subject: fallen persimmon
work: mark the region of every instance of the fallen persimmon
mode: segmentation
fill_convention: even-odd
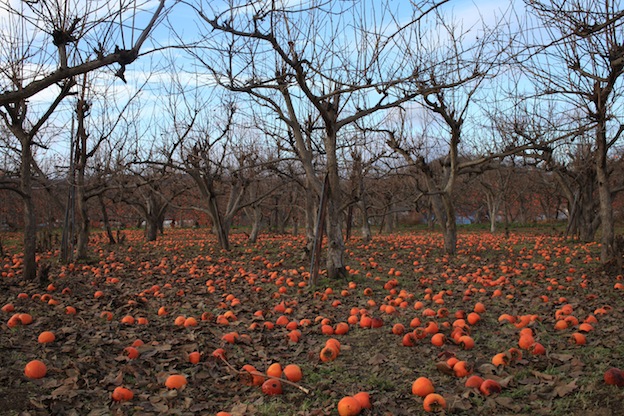
[[[446,407],[446,401],[443,396],[435,393],[431,393],[425,397],[423,403],[423,407],[426,412],[438,412],[443,411]]]
[[[301,369],[298,365],[294,364],[288,364],[283,368],[282,373],[286,379],[292,382],[298,382],[302,379],[303,375]],[[268,370],[267,373],[268,375]]]
[[[187,383],[186,377],[183,375],[177,374],[173,374],[169,376],[168,377],[165,382],[165,386],[169,389],[179,389],[186,385]]]
[[[282,391],[282,386],[280,381],[276,379],[270,378],[272,379],[268,379],[262,384],[261,388],[263,392],[267,395],[277,395],[282,394],[283,390]]]
[[[338,403],[337,406],[338,415],[343,416],[354,416],[358,415],[361,411],[362,407],[359,401],[352,396],[343,397]]]
[[[482,394],[488,396],[494,393],[499,393],[502,389],[501,385],[496,381],[491,379],[486,379],[481,384],[479,388]]]
[[[49,331],[44,331],[39,334],[38,338],[38,342],[41,343],[50,343],[55,341],[55,335],[53,332]]]
[[[47,367],[42,361],[38,360],[32,360],[26,364],[24,369],[24,373],[27,378],[34,379],[38,379],[42,378],[46,375],[47,371]]]
[[[413,394],[422,397],[424,397],[435,391],[433,384],[429,378],[425,377],[419,377],[413,382],[411,390]]]
[[[132,400],[134,395],[132,391],[131,390],[121,386],[117,386],[112,393],[111,397],[113,401],[117,401],[119,402]]]
[[[355,399],[359,402],[362,409],[368,409],[372,408],[372,406],[370,400],[370,394],[367,392],[359,392],[352,396]]]

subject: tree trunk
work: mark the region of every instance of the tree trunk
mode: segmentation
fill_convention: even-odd
[[[304,190],[305,196],[305,223],[306,243],[306,247],[305,252],[309,255],[312,251],[314,243],[315,237],[315,233],[317,212],[313,189],[309,179],[306,182],[306,189]]]
[[[82,97],[77,102],[76,109],[77,125],[76,136],[77,140],[76,151],[76,180],[75,184],[76,190],[76,202],[77,208],[80,218],[80,223],[78,229],[78,234],[76,252],[77,259],[86,259],[88,255],[89,225],[86,190],[85,175],[87,159],[87,151],[86,149],[88,136],[86,131],[85,124],[86,113],[88,106]]]
[[[277,229],[277,233],[280,234],[285,234],[286,232],[286,227],[290,219],[290,211],[289,211],[283,215],[284,216],[278,215]],[[278,212],[279,214],[279,209]]]
[[[456,217],[454,205],[451,196],[444,194],[442,199],[444,204],[445,214],[445,225],[443,228],[444,244],[445,252],[450,255],[454,255],[456,253],[457,239],[457,234]]]
[[[339,202],[335,201],[335,193],[330,184],[330,189],[327,207],[327,237],[328,241],[326,265],[329,279],[341,278],[346,276],[346,269],[344,265],[344,254],[345,248],[342,233],[342,213]]]
[[[358,207],[360,211],[362,223],[361,228],[362,239],[365,244],[369,243],[372,238],[372,234],[370,226],[367,208],[365,199],[363,194],[361,194],[358,203]]]
[[[490,232],[494,234],[497,230],[497,217],[501,202],[500,198],[492,191],[486,189],[486,201],[488,209],[488,213],[490,222]]]
[[[391,234],[394,230],[394,221],[393,214],[394,204],[392,201],[392,196],[390,196],[390,198],[388,202],[388,207],[385,212],[383,220],[383,231],[388,234]]]
[[[103,198],[101,194],[98,195],[98,200],[100,207],[103,221],[109,242],[109,244],[116,244],[116,240],[115,239],[111,228],[106,206]]]
[[[24,235],[23,239],[24,249],[24,254],[22,276],[26,281],[34,281],[36,277],[36,271],[37,267],[36,260],[36,247],[37,225],[35,209],[32,192],[31,166],[32,162],[32,152],[30,138],[26,136],[20,138],[22,147],[21,151],[20,184],[20,190],[22,195],[24,206]]]
[[[345,241],[349,241],[351,237],[351,233],[353,222],[353,204],[350,204],[347,210],[347,214],[345,222],[346,222],[346,228]]]
[[[211,194],[209,197],[208,206],[209,204],[209,213],[213,223],[213,228],[216,234],[217,234],[218,242],[221,248],[229,252],[230,248],[228,234],[228,230],[226,230],[221,217],[218,209],[216,197]]]
[[[68,191],[67,201],[65,209],[60,254],[60,261],[65,264],[69,263],[73,258],[73,240],[75,225],[75,203],[74,168],[73,145],[72,143],[72,154],[70,164],[70,185]]]
[[[157,217],[153,215],[145,217],[146,225],[146,241],[156,241],[159,229],[159,222]]]
[[[331,279],[346,277],[347,273],[344,263],[344,255],[345,247],[342,232],[343,219],[342,204],[339,170],[337,158],[336,139],[337,141],[336,132],[333,126],[326,124],[326,132],[325,145],[327,157],[327,167],[329,190],[328,194],[327,215],[327,235],[328,239],[327,256],[326,260],[328,277]]]
[[[299,214],[297,214],[293,219],[293,236],[298,236],[299,232]]]
[[[82,190],[80,184],[77,188],[78,193],[77,198],[77,206],[80,217],[80,222],[77,241],[76,254],[77,259],[86,259],[88,255],[89,227],[89,222],[87,204],[86,198],[84,194],[84,190]]]
[[[261,226],[262,214],[261,206],[259,204],[252,207],[252,228],[249,237],[249,241],[252,243],[256,243],[260,230]]]
[[[597,128],[596,172],[598,183],[598,189],[600,205],[600,215],[602,236],[601,241],[601,262],[606,263],[616,258],[616,254],[613,210],[607,163],[607,153],[606,126],[600,122]]]

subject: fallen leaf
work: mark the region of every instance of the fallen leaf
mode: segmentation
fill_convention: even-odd
[[[499,396],[494,399],[499,405],[515,412],[518,412],[522,410],[522,406],[516,402],[513,398],[509,397],[501,396]]]
[[[573,355],[569,354],[567,354],[553,353],[549,355],[551,359],[552,358],[562,362],[566,362],[571,360],[575,357]]]
[[[531,373],[539,379],[547,381],[552,381],[556,379],[556,376],[549,374],[544,373],[534,370],[532,370]]]
[[[368,364],[373,365],[378,365],[383,363],[387,361],[387,357],[384,355],[380,353],[378,353],[369,359]]]
[[[576,380],[574,380],[566,384],[560,384],[556,386],[555,385],[554,392],[557,397],[563,397],[567,395],[573,391],[578,387],[576,384]]]

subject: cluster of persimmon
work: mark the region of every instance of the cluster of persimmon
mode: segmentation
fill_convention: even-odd
[[[455,311],[455,319],[451,325],[448,321],[443,322],[442,327],[452,327],[450,335],[451,340],[465,350],[469,350],[475,347],[474,339],[470,335],[471,327],[477,324],[481,319],[480,313],[485,312],[485,307],[480,302],[475,305],[474,311],[467,314],[462,310]],[[440,325],[435,321],[430,321],[423,327],[420,318],[416,317],[410,323],[410,327],[412,331],[405,333],[406,327],[400,323],[393,326],[392,332],[397,335],[402,335],[402,345],[409,347],[416,345],[418,341],[430,335],[432,345],[441,347],[447,342],[447,336],[440,332]],[[445,308],[439,308],[437,312],[429,308],[422,310],[423,317],[434,318],[449,318],[450,312]],[[419,304],[417,308],[422,308]]]
[[[426,412],[438,412],[443,411],[446,407],[446,401],[442,395],[435,393],[435,387],[429,378],[425,377],[418,377],[412,384],[411,390],[413,394],[422,398],[423,398],[423,407]]]
[[[33,319],[31,315],[27,313],[16,313],[11,316],[7,322],[7,325],[10,329],[19,325],[30,325],[33,321]]]
[[[123,355],[126,356],[129,360],[133,360],[138,358],[140,356],[140,352],[138,348],[144,346],[144,342],[140,339],[136,339],[130,346],[124,348],[123,351]]]
[[[24,374],[27,378],[34,379],[39,379],[44,377],[47,373],[47,366],[41,360],[32,360],[25,365],[24,370]],[[14,313],[7,322],[7,327],[12,328],[21,325],[29,325],[33,323],[33,317],[28,313]],[[52,343],[55,339],[55,334],[49,331],[42,331],[38,337],[38,342],[42,344]],[[14,304],[8,303],[1,308],[2,311],[6,313],[13,313],[15,310]],[[24,298],[29,297],[26,295],[21,297]]]
[[[360,414],[362,410],[372,408],[370,398],[370,394],[367,392],[359,392],[352,396],[345,396],[338,402],[337,407],[338,414],[341,416],[355,416]]]
[[[612,307],[608,305],[598,308],[591,314],[586,317],[583,322],[579,323],[578,319],[572,315],[573,311],[572,306],[568,304],[559,309],[554,313],[557,321],[555,325],[555,329],[560,330],[564,330],[570,328],[575,328],[577,331],[570,334],[569,341],[571,344],[582,345],[586,344],[586,334],[587,334],[594,330],[594,326],[598,321],[597,316],[602,316],[608,314],[612,309]]]
[[[126,325],[135,325],[133,324],[142,325],[148,325],[148,321],[146,317],[141,317],[135,318],[134,316],[130,315],[126,315],[119,321],[122,323]],[[101,317],[108,320],[112,320],[112,313],[108,312],[102,312]]]
[[[484,396],[489,396],[495,393],[500,393],[502,389],[501,385],[498,381],[491,379],[484,379],[477,375],[472,375],[466,380],[465,385],[466,387],[476,389],[480,391]]]
[[[324,347],[320,350],[320,360],[323,362],[329,362],[333,361],[337,358],[340,353],[341,347],[341,343],[335,338],[329,338],[326,342]]]
[[[471,374],[474,367],[469,363],[467,361],[461,360],[452,352],[448,351],[445,351],[439,354],[438,359],[441,359],[436,364],[437,370],[447,375],[453,375],[459,378],[465,377]]]
[[[545,347],[540,343],[536,341],[534,330],[527,325],[539,320],[539,315],[524,315],[517,317],[505,313],[499,316],[498,321],[501,325],[507,323],[520,329],[519,334],[518,346],[522,349],[528,351],[533,355],[544,355],[546,352]],[[505,353],[500,353],[494,356],[492,360],[494,365],[508,365],[515,361],[509,357],[509,352]]]
[[[268,367],[265,373],[259,372],[253,365],[249,364],[244,365],[239,373],[245,385],[260,386],[263,393],[267,395],[278,395],[283,393],[282,381],[285,380],[291,383],[298,383],[303,377],[302,370],[297,364],[289,364],[283,367],[279,362],[275,362]]]

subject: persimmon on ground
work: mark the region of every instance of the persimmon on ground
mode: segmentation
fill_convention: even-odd
[[[618,387],[624,387],[624,372],[617,368],[613,367],[607,370],[604,374],[604,380],[607,385],[614,385]]]
[[[48,343],[54,342],[56,337],[55,336],[53,332],[49,331],[44,331],[39,334],[38,338],[38,342],[43,344]]]
[[[371,400],[370,395],[368,392],[359,392],[352,396],[359,402],[359,403],[362,409],[368,409],[372,408]]]
[[[47,368],[45,364],[39,360],[33,360],[28,362],[24,368],[24,374],[27,378],[34,379],[39,379],[45,377],[47,373]]]
[[[133,392],[129,389],[121,386],[117,386],[113,391],[111,396],[114,401],[118,401],[119,402],[132,400],[134,396]]]
[[[205,412],[209,414],[256,402],[267,391],[274,396],[260,399],[288,413],[305,394],[301,389],[332,388],[344,395],[362,388],[380,393],[380,407],[364,414],[381,413],[388,400],[414,414],[444,409],[444,397],[460,397],[474,412],[484,400],[491,401],[492,412],[514,412],[497,404],[501,386],[493,380],[510,379],[504,390],[516,398],[519,378],[533,373],[531,388],[540,397],[548,397],[547,406],[555,406],[559,399],[548,392],[543,369],[561,364],[560,382],[569,382],[567,370],[581,360],[587,367],[572,369],[580,381],[588,370],[618,364],[618,357],[603,352],[598,363],[590,349],[609,341],[610,331],[622,318],[621,292],[610,280],[606,286],[595,278],[596,247],[544,236],[502,238],[481,233],[462,235],[458,256],[442,256],[438,240],[428,234],[380,235],[365,245],[355,238],[346,242],[347,279],[329,281],[321,271],[322,285],[311,287],[307,267],[293,257],[304,236],[263,237],[256,246],[235,235],[236,248],[229,253],[213,247],[211,237],[196,239],[186,229],[160,235],[158,242],[144,244],[137,233],[129,245],[100,246],[98,263],[65,265],[54,276],[55,290],[45,291],[28,284],[1,295],[5,327],[0,346],[19,345],[25,357],[13,370],[38,356],[55,370],[43,381],[31,384],[44,389],[74,375],[70,363],[78,359],[81,376],[94,383],[94,374],[108,382],[93,399],[101,406],[130,407],[116,391],[125,388],[145,399],[169,373],[186,372],[190,378],[172,389],[184,387],[191,398],[206,394],[204,383],[208,374],[220,377],[222,397]],[[414,374],[435,380],[438,396],[432,385],[418,397],[404,395]],[[604,372],[603,393],[623,386],[622,372],[616,368]],[[183,400],[162,388],[172,411],[181,411]],[[362,391],[349,397],[359,402],[361,410],[370,408],[370,396]],[[328,411],[327,404],[309,395],[310,412]],[[593,398],[585,382],[577,383],[571,394]],[[404,377],[396,390],[371,386]],[[59,335],[56,343],[38,344],[45,339],[43,328]],[[281,397],[266,374],[278,378],[287,396]],[[282,368],[281,374],[268,364],[298,362]],[[613,404],[612,394],[601,394],[599,398]],[[91,296],[96,290],[105,294],[101,298]],[[337,406],[338,395],[330,406]]]
[[[300,381],[303,377],[302,371],[300,367],[298,365],[294,364],[287,364],[283,369],[282,373],[286,379],[295,383]]]
[[[424,397],[434,392],[435,390],[433,384],[429,378],[425,377],[418,377],[412,384],[412,394],[422,397]]]
[[[267,376],[276,377],[278,378],[281,377],[283,371],[280,363],[273,363],[267,368],[266,373]]]
[[[341,416],[355,416],[360,414],[362,407],[360,403],[357,399],[352,396],[346,396],[339,401],[337,405],[338,414]]]
[[[165,386],[169,389],[180,389],[186,385],[187,384],[187,380],[185,376],[183,375],[177,374],[173,374],[169,376],[168,377],[165,382]]]
[[[263,393],[267,395],[279,395],[283,393],[282,385],[280,381],[276,379],[270,378],[271,379],[267,379],[262,385],[261,388]]]
[[[443,411],[446,407],[446,401],[443,396],[435,393],[430,393],[424,398],[423,403],[423,407],[426,412],[438,412]]]
[[[264,383],[265,379],[264,375],[262,375],[253,365],[247,364],[241,368],[243,379],[243,383],[253,385],[260,386]]]
[[[486,379],[480,384],[479,388],[480,392],[484,394],[486,396],[488,396],[495,393],[499,393],[502,389],[501,385],[497,381],[490,379]]]
[[[201,354],[197,351],[192,351],[194,352],[189,353],[188,358],[190,363],[194,364],[198,364],[199,363],[201,358]]]

